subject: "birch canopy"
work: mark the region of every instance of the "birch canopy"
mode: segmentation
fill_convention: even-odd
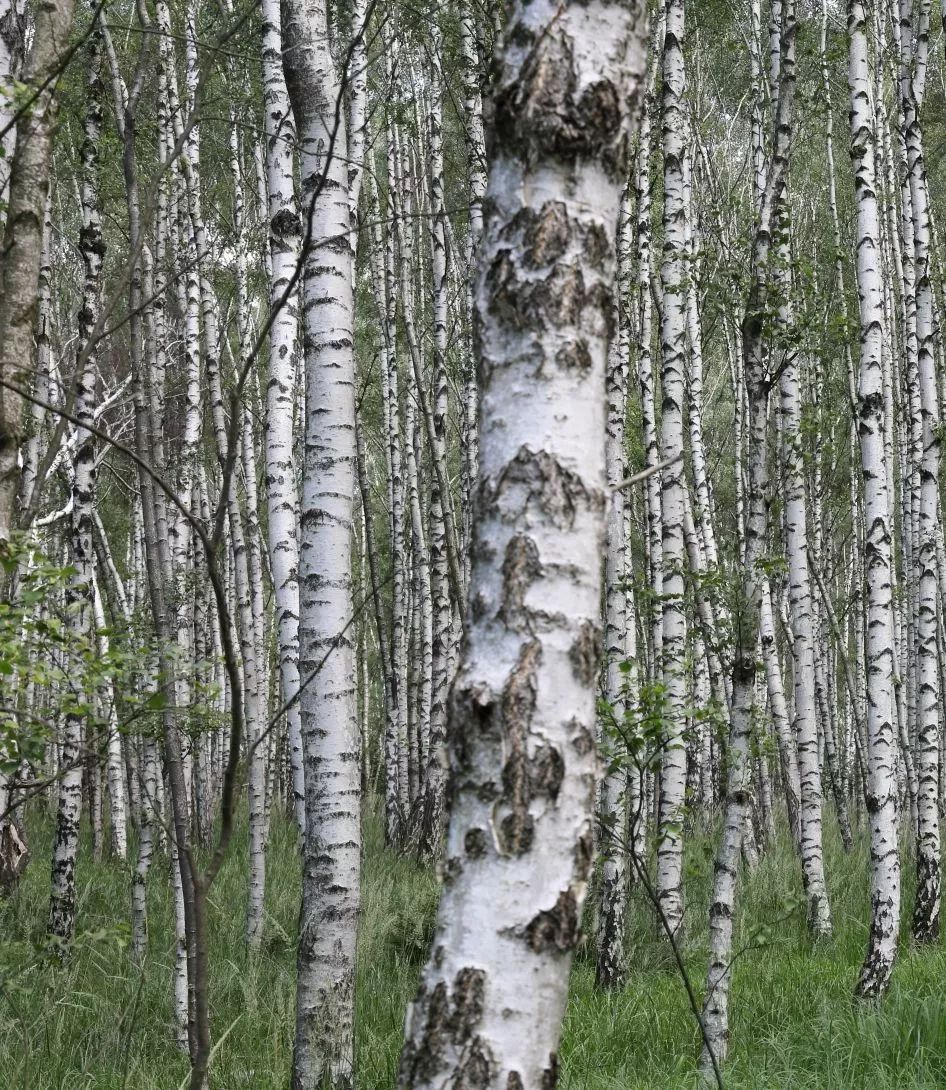
[[[946,810],[946,539],[944,525],[946,23],[933,0],[220,0],[0,0],[0,1070],[9,1086],[220,1090],[542,1090],[932,1087],[944,1072],[941,821]]]

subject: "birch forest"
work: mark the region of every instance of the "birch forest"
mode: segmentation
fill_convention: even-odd
[[[946,1085],[946,941],[941,935],[941,822],[946,812],[946,531],[941,451],[946,384],[946,6],[926,0],[431,0],[0,0],[0,1087],[42,1090],[918,1090]]]

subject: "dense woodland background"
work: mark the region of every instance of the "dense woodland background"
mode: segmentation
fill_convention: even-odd
[[[0,0],[0,1068],[9,1087],[495,1088],[939,1086],[946,1077],[940,822],[946,807],[946,549],[941,516],[946,108],[943,13],[928,0],[717,0],[429,5],[423,0],[102,0]]]

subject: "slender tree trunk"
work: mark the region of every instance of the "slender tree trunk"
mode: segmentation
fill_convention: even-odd
[[[42,253],[44,217],[50,182],[51,151],[58,110],[56,70],[67,47],[75,0],[50,0],[36,8],[31,47],[21,79],[27,93],[33,98],[31,108],[21,112],[16,125],[15,148],[10,166],[7,205],[0,261],[0,380],[24,389],[29,384],[32,371],[34,331],[38,298],[37,286]],[[15,524],[15,505],[19,480],[18,456],[23,436],[23,395],[0,385],[0,542],[8,541]]]
[[[93,590],[94,568],[93,513],[96,501],[96,443],[88,427],[92,423],[97,375],[95,349],[89,342],[99,314],[102,288],[102,267],[105,250],[97,174],[104,90],[101,79],[102,46],[100,30],[95,29],[90,40],[87,100],[81,156],[81,188],[82,222],[79,245],[84,271],[82,303],[78,316],[77,365],[75,396],[75,415],[78,421],[72,475],[72,522],[70,540],[70,559],[74,571],[67,594],[70,625],[78,644],[92,644],[94,627]],[[68,768],[59,785],[59,810],[52,868],[52,884],[48,934],[68,943],[74,938],[76,903],[75,873],[81,804],[83,734],[89,754],[94,751],[90,720],[79,712],[70,710],[66,712],[63,730],[63,764]],[[94,830],[97,808],[94,798],[91,813]],[[78,695],[91,703],[92,693]]]
[[[355,950],[360,878],[360,761],[352,627],[352,524],[356,466],[352,272],[345,116],[339,105],[340,81],[326,43],[326,10],[319,0],[282,0],[282,24],[285,76],[299,133],[303,207],[311,217],[312,246],[305,256],[302,300],[306,406],[300,554],[300,674],[307,682],[300,701],[305,772],[306,830],[297,968],[297,1014],[292,1076],[294,1090],[352,1086]]]
[[[750,747],[751,724],[755,695],[761,608],[767,586],[762,564],[768,527],[768,475],[766,441],[769,395],[773,380],[766,365],[763,334],[766,310],[773,305],[772,251],[774,230],[784,198],[792,131],[795,77],[795,16],[793,0],[786,0],[781,6],[778,90],[773,121],[772,151],[758,207],[751,257],[750,286],[742,329],[743,360],[748,406],[746,543],[738,614],[740,621],[733,665],[732,708],[727,755],[726,811],[715,863],[709,917],[710,953],[702,1016],[705,1035],[699,1068],[704,1081],[716,1080],[727,1053],[729,1029],[728,1002],[732,969],[732,943],[740,852],[747,837],[752,787]]]
[[[934,351],[935,324],[930,245],[930,208],[919,111],[923,102],[927,64],[930,0],[920,0],[912,5],[913,23],[901,21],[901,35],[913,41],[911,62],[903,67],[901,78],[901,98],[913,223],[916,304],[917,378],[920,406],[921,447],[917,550],[914,558],[917,593],[916,620],[916,706],[917,843],[916,848],[917,888],[912,931],[917,942],[931,942],[939,936],[941,870],[938,801],[939,777],[940,682],[937,643],[937,541],[943,535],[939,520],[940,418]],[[900,11],[910,11],[904,3]],[[901,43],[901,56],[907,44]]]
[[[627,615],[628,596],[626,586],[629,543],[626,536],[625,493],[621,486],[626,477],[625,422],[627,407],[627,339],[620,335],[611,340],[606,378],[608,399],[606,443],[606,476],[612,493],[607,515],[607,547],[605,577],[605,671],[604,698],[609,710],[604,723],[603,751],[610,767],[602,782],[600,802],[602,873],[597,935],[596,981],[599,987],[619,989],[625,977],[625,914],[628,889],[628,869],[626,851],[626,790],[629,773],[627,749],[620,743],[624,722],[626,688],[631,678],[626,670],[628,625],[634,625],[634,618]],[[623,331],[629,297],[631,230],[630,195],[626,189],[621,202],[617,232],[617,281],[615,317],[617,328]],[[615,728],[608,734],[609,720]]]
[[[871,922],[868,949],[856,989],[863,998],[878,998],[888,986],[897,946],[900,914],[900,871],[897,832],[893,619],[890,571],[892,522],[884,460],[884,431],[892,423],[885,418],[884,405],[882,271],[875,166],[875,119],[871,107],[867,17],[862,0],[848,0],[848,10],[851,147],[857,209],[857,277],[861,334],[858,417],[864,491],[867,636],[866,641],[868,758],[867,804],[871,828]]]
[[[299,258],[302,227],[298,213],[294,182],[295,129],[283,72],[278,0],[265,0],[262,9],[262,56],[270,258],[271,262],[270,307],[280,306],[270,329],[269,370],[266,403],[266,470],[269,558],[273,576],[282,701],[294,703],[287,713],[293,809],[301,837],[305,829],[304,786],[300,707],[296,695],[299,684],[298,645],[299,605],[297,511],[298,500],[293,455],[293,409],[298,367],[298,298],[295,292],[283,301]]]
[[[685,479],[683,462],[687,359],[686,329],[687,253],[684,160],[687,136],[685,131],[684,0],[667,0],[663,58],[662,128],[664,163],[664,255],[660,274],[663,296],[661,319],[662,401],[660,456],[666,465],[661,474],[663,524],[662,531],[662,595],[663,613],[662,652],[664,733],[662,739],[656,890],[664,923],[680,937],[684,924],[683,864],[683,819],[686,761],[683,710],[687,704],[686,643],[684,504]]]

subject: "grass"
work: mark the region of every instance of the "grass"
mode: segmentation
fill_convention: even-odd
[[[732,1046],[726,1081],[729,1090],[887,1090],[946,1086],[946,958],[942,944],[917,953],[904,942],[891,993],[880,1008],[856,1004],[851,997],[867,934],[866,849],[845,857],[834,829],[827,830],[827,871],[836,931],[833,942],[813,948],[797,903],[800,876],[789,845],[776,843],[744,885],[737,929],[738,958],[732,992]],[[85,843],[80,861],[80,941],[65,966],[42,954],[52,827],[38,812],[29,819],[34,858],[18,893],[0,908],[0,1086],[12,1090],[175,1090],[186,1076],[187,1064],[174,1042],[172,1021],[173,919],[167,860],[157,860],[149,886],[150,952],[142,972],[128,958],[129,870],[113,861],[93,867]],[[294,1013],[294,943],[299,889],[294,832],[288,823],[275,820],[270,851],[266,937],[261,955],[248,958],[243,941],[246,880],[245,841],[238,841],[212,892],[212,991],[215,1041],[211,1083],[215,1090],[286,1090],[291,1056]],[[699,1033],[665,944],[658,941],[652,913],[635,895],[631,911],[630,976],[626,990],[614,996],[596,992],[589,944],[576,957],[561,1057],[563,1090],[673,1090],[694,1086]],[[365,865],[359,958],[356,1050],[360,1090],[385,1090],[393,1086],[404,1013],[427,949],[438,892],[432,875],[386,851],[376,814],[365,821]],[[694,836],[687,855],[688,935],[684,954],[695,985],[700,989],[706,956],[706,914],[713,853],[712,837]],[[912,888],[904,889],[904,906],[911,905]]]

